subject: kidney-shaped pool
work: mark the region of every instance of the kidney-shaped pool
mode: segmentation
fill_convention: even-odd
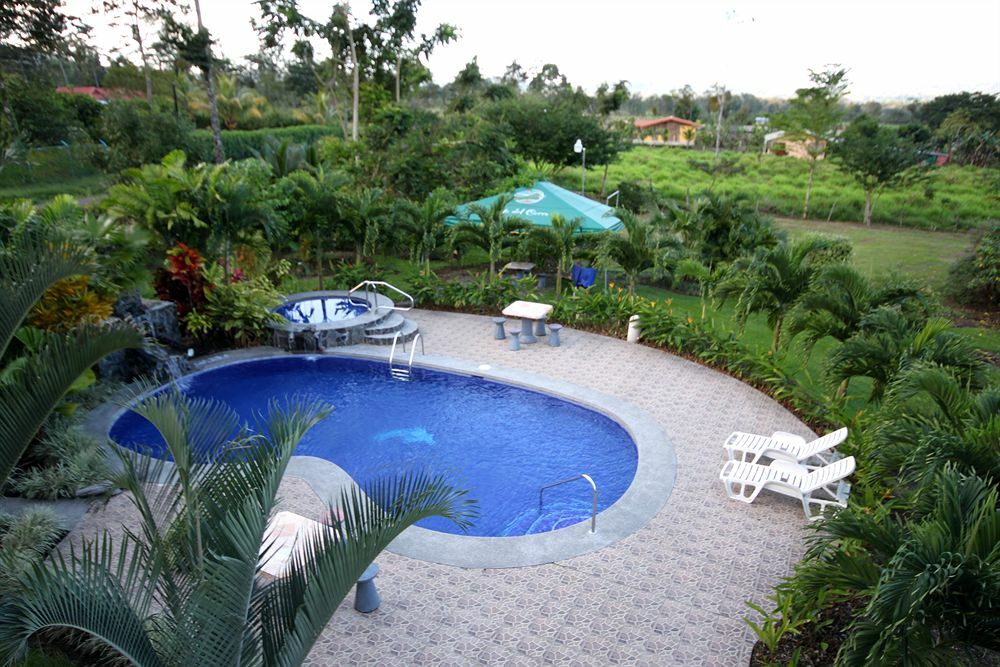
[[[380,476],[413,469],[443,473],[479,503],[480,517],[466,535],[499,537],[529,535],[575,524],[590,519],[592,506],[591,486],[581,479],[545,490],[544,504],[539,506],[540,487],[582,473],[590,475],[599,489],[598,512],[608,508],[626,492],[637,471],[637,449],[628,432],[614,420],[591,409],[546,394],[480,378],[414,367],[411,382],[392,381],[386,363],[335,357],[279,357],[235,363],[187,376],[179,384],[186,395],[224,401],[245,420],[265,409],[269,401],[298,395],[325,400],[333,406],[333,413],[307,433],[295,453],[323,458],[342,468],[362,486]],[[162,442],[150,423],[132,412],[122,413],[109,432],[115,442],[137,449],[150,448],[156,456],[164,453]],[[433,531],[461,533],[448,519],[431,518],[417,524]]]

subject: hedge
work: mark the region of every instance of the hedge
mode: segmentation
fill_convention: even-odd
[[[268,128],[256,130],[228,130],[221,132],[225,158],[237,160],[255,156],[253,152],[262,150],[267,137],[272,136],[279,140],[287,139],[296,143],[310,144],[325,136],[339,134],[339,129],[330,126],[310,125],[304,125],[280,128]],[[191,162],[210,162],[214,160],[212,137],[211,130],[196,130],[189,133],[187,140],[186,152]]]

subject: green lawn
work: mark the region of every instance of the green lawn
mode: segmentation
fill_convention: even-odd
[[[944,285],[950,265],[971,249],[973,240],[971,233],[931,231],[875,225],[868,227],[858,223],[830,222],[783,218],[777,220],[777,225],[795,239],[809,233],[821,233],[841,236],[850,240],[853,246],[853,263],[862,272],[872,277],[877,277],[892,272],[925,281],[933,288],[939,289]]]
[[[1000,184],[997,170],[953,165],[930,169],[925,179],[917,184],[883,193],[874,205],[874,222],[934,229],[960,229],[979,226],[989,219],[1000,219]],[[723,156],[736,160],[740,173],[718,178],[714,188],[720,192],[743,194],[761,211],[775,215],[794,217],[800,216],[806,186],[808,163],[795,158],[724,151]],[[692,166],[689,162],[711,163],[714,154],[678,148],[637,146],[621,155],[619,161],[609,167],[607,192],[613,191],[622,180],[651,184],[667,196],[678,199],[711,187],[712,176]],[[811,205],[811,219],[857,221],[862,220],[863,192],[853,179],[840,171],[830,161],[821,161],[817,167]],[[558,183],[575,190],[579,187],[580,169],[563,169],[557,177]],[[603,174],[603,165],[594,165],[587,178],[590,194],[597,195]]]
[[[58,194],[68,194],[80,197],[92,197],[102,195],[114,181],[114,177],[106,174],[97,174],[53,182],[24,185],[12,185],[0,188],[0,201],[23,198],[29,199],[38,202],[50,199]]]

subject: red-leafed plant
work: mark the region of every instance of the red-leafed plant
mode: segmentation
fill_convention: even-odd
[[[176,303],[178,316],[182,318],[205,302],[206,279],[204,273],[204,260],[197,250],[179,242],[176,247],[168,250],[165,266],[157,272],[154,287],[159,298]]]

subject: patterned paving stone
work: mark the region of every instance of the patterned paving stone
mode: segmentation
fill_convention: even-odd
[[[382,607],[368,616],[354,611],[349,596],[326,629],[308,659],[307,665],[377,664],[382,665],[746,665],[755,638],[741,619],[748,611],[743,600],[761,601],[802,555],[804,519],[799,502],[769,494],[748,505],[727,500],[717,476],[724,459],[721,443],[732,430],[767,432],[785,430],[808,436],[812,433],[788,411],[754,389],[720,373],[657,350],[565,328],[560,349],[537,343],[511,353],[503,341],[493,341],[490,318],[429,311],[412,311],[426,340],[427,352],[547,376],[627,400],[647,411],[667,432],[678,456],[677,479],[669,501],[647,526],[608,548],[558,563],[517,569],[462,569],[414,560],[387,552],[379,558]],[[301,479],[287,478],[282,487],[283,508],[319,519],[324,504]],[[131,521],[126,499],[119,497],[87,516],[70,540],[101,526]]]

